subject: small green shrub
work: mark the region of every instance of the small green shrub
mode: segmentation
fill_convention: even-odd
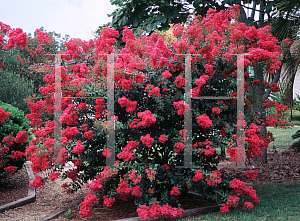
[[[0,181],[5,178],[12,174],[21,169],[26,159],[24,155],[25,150],[29,140],[33,137],[29,131],[30,127],[30,123],[28,119],[24,117],[24,112],[13,106],[9,104],[4,103],[0,101],[0,121],[0,139],[0,175]]]

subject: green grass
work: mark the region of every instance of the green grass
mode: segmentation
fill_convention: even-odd
[[[251,210],[241,209],[243,210],[236,210],[226,214],[219,212],[212,213],[194,218],[176,220],[181,221],[190,221],[215,220],[238,221],[247,221],[268,220],[272,221],[277,220],[287,220],[300,221],[300,183],[288,184],[278,184],[274,184],[262,185],[263,184],[258,185],[256,184],[252,186],[256,190],[261,203],[259,204],[254,204],[254,208]]]
[[[269,149],[273,148],[273,146],[276,148],[285,149],[290,147],[295,140],[294,140],[290,137],[297,132],[299,129],[300,131],[300,127],[299,127],[278,128],[270,127],[266,129],[272,133],[275,141],[274,141],[269,144]]]
[[[291,116],[290,111],[289,109],[286,113],[288,117],[287,118],[288,121],[292,123],[294,124],[292,125],[300,125],[300,111],[293,109],[292,114],[293,118],[291,120]]]

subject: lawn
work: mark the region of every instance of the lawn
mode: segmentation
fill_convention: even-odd
[[[254,204],[254,208],[251,210],[236,210],[226,214],[219,212],[212,213],[194,218],[184,219],[179,219],[182,221],[189,221],[212,220],[241,221],[274,220],[292,220],[296,221],[300,220],[300,183],[288,184],[280,184],[274,183],[276,184],[261,185],[263,184],[254,184],[253,187],[256,190],[261,202],[260,204]]]
[[[272,133],[273,133],[274,141],[269,144],[269,147],[270,149],[274,147],[277,148],[284,149],[288,148],[296,141],[292,139],[291,136],[297,132],[299,129],[300,131],[300,127],[295,127],[279,128],[269,127],[266,129]]]

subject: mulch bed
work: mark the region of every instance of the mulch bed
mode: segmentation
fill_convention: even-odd
[[[24,167],[12,176],[0,182],[0,206],[4,205],[6,204],[17,200],[28,196],[28,183],[29,185],[28,175],[25,166],[22,166]]]

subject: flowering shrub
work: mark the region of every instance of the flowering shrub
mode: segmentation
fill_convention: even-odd
[[[64,44],[68,50],[63,52],[62,59],[68,61],[74,58],[78,63],[70,68],[61,66],[62,97],[100,97],[95,100],[79,98],[73,99],[62,98],[61,109],[62,135],[60,151],[61,165],[70,160],[77,167],[71,171],[50,173],[49,179],[53,180],[59,176],[72,180],[63,185],[69,193],[75,191],[83,181],[92,180],[88,187],[91,191],[80,205],[80,216],[87,216],[91,214],[92,206],[101,200],[105,206],[112,207],[117,193],[124,202],[131,195],[136,197],[137,211],[141,218],[167,217],[180,217],[184,211],[180,206],[178,196],[187,194],[189,190],[197,191],[205,197],[220,203],[222,212],[228,212],[230,208],[243,203],[242,196],[255,203],[260,203],[254,189],[238,179],[233,179],[217,170],[218,158],[215,147],[226,146],[231,158],[237,162],[236,124],[246,127],[245,150],[248,158],[261,155],[261,148],[267,148],[269,140],[259,134],[259,126],[274,123],[264,119],[254,119],[251,109],[253,102],[246,92],[245,107],[246,120],[236,122],[236,100],[209,100],[193,99],[191,107],[185,103],[185,57],[181,54],[191,54],[192,97],[207,96],[236,96],[237,63],[233,54],[246,53],[245,60],[245,67],[263,62],[267,73],[273,74],[280,64],[278,60],[280,53],[277,41],[270,33],[268,28],[257,29],[241,23],[231,21],[239,10],[237,5],[226,11],[209,10],[206,18],[198,17],[186,28],[180,25],[174,25],[174,35],[177,40],[168,46],[164,43],[164,37],[157,33],[137,39],[131,30],[124,26],[123,40],[126,44],[114,58],[114,99],[114,118],[107,120],[108,110],[106,98],[108,70],[107,55],[115,53],[118,49],[115,45],[118,31],[108,28],[104,28],[97,39],[86,42],[79,39],[72,39]],[[44,98],[27,103],[32,112],[26,116],[30,120],[36,138],[30,142],[26,150],[26,156],[32,163],[33,172],[38,172],[48,169],[58,160],[54,146],[54,86],[55,71],[44,76],[45,86],[39,89]],[[186,132],[184,128],[184,115],[187,110],[192,112],[192,168],[183,168]],[[114,123],[116,141],[114,150],[106,144],[109,121]],[[37,187],[44,184],[45,179],[38,177],[30,184]],[[278,120],[275,124],[280,124],[280,114],[285,108],[275,103],[271,103],[278,108]],[[115,157],[114,167],[105,167],[107,158]],[[266,82],[262,82],[265,88],[276,92],[277,87]],[[257,86],[261,82],[245,83],[245,92],[251,86]],[[245,208],[251,209],[253,205],[250,201],[244,204]],[[244,79],[249,80],[247,72]],[[272,101],[266,100],[266,106]]]
[[[6,103],[0,102],[0,156],[0,181],[5,178],[12,175],[20,169],[21,169],[26,159],[24,155],[25,149],[28,144],[29,130],[29,120],[25,118],[24,113],[18,109]]]

